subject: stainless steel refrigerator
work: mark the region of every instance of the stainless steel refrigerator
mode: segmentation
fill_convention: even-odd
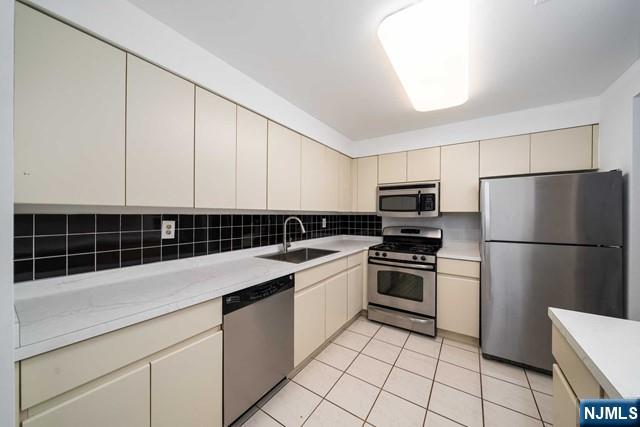
[[[556,307],[610,316],[622,317],[624,312],[623,257],[622,251],[623,235],[622,199],[623,183],[620,171],[487,179],[481,182],[482,245],[481,298],[481,344],[482,354],[545,370],[552,370],[551,335],[551,323],[547,314],[548,307]]]

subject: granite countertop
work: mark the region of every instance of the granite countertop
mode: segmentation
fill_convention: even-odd
[[[437,256],[441,258],[455,259],[481,262],[480,251],[480,243],[477,241],[447,241],[446,239],[443,243],[443,247],[439,250]]]
[[[42,280],[15,285],[16,338],[15,360],[20,360],[144,321],[285,275],[290,274],[364,250],[372,245],[381,242],[380,238],[352,236],[336,236],[293,243],[292,247],[313,247],[338,251],[337,253],[299,264],[262,259],[254,256],[276,252],[279,248],[272,246],[200,257]]]
[[[640,360],[640,322],[555,308],[549,308],[548,313],[552,322],[567,341],[608,395],[612,398],[640,398],[640,370],[638,370],[638,360]]]

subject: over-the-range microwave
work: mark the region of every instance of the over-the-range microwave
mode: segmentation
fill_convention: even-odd
[[[389,184],[379,185],[377,191],[377,211],[380,216],[395,217],[436,217],[440,215],[439,202],[439,182],[435,181],[433,182],[407,183],[405,184]]]

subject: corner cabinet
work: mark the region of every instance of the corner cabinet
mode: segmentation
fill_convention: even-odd
[[[127,206],[154,206],[193,207],[194,161],[194,117],[195,85],[156,66],[131,55],[127,55],[127,101],[126,202]]]
[[[268,179],[267,208],[275,210],[300,210],[301,160],[301,136],[293,131],[273,122],[269,121],[268,128]]]
[[[450,145],[441,147],[441,184],[440,207],[442,212],[479,212],[479,142],[471,142],[460,144]]]
[[[120,50],[20,3],[15,3],[15,20],[15,203],[94,205],[125,205],[125,94],[126,54]]]

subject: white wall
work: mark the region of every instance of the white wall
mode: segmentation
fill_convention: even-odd
[[[12,426],[15,408],[14,401],[14,388],[13,337],[14,327],[12,254],[13,248],[13,99],[13,72],[14,0],[0,0],[0,225],[0,292],[0,426]]]
[[[442,145],[530,133],[596,123],[599,119],[599,97],[593,97],[565,103],[551,105],[449,124],[363,140],[354,142],[349,154],[356,157]]]
[[[636,109],[636,126],[638,126],[640,102],[635,98],[640,92],[640,60],[635,63],[612,84],[601,96],[600,143],[600,166],[603,170],[620,168],[625,175],[626,189],[626,226],[625,241],[627,266],[627,313],[630,318],[640,321],[640,178],[640,155],[638,147],[640,140],[636,140],[634,144],[634,104]],[[635,133],[636,137],[640,131],[636,129]]]
[[[27,0],[28,3],[96,36],[163,67],[227,98],[324,144],[343,152],[347,151],[348,138],[297,107],[167,26],[125,0]]]

